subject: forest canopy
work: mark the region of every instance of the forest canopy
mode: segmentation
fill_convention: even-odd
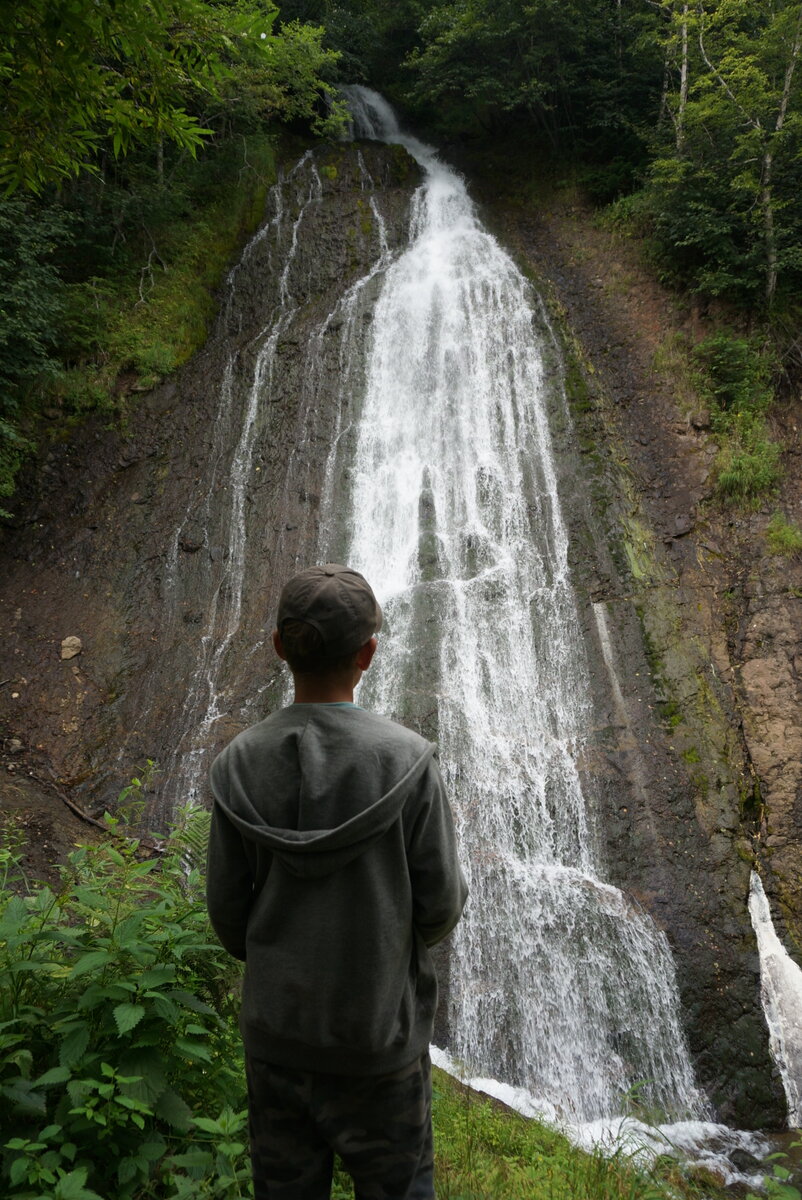
[[[314,131],[324,133],[332,126],[329,114],[316,115],[318,99],[334,93],[323,77],[336,61],[337,53],[321,48],[322,29],[291,22],[275,32],[278,8],[258,0],[236,0],[207,3],[203,0],[140,0],[135,5],[121,0],[26,0],[25,5],[8,5],[0,63],[4,102],[0,116],[0,185],[9,193],[20,187],[40,194],[45,187],[86,170],[98,172],[100,157],[110,154],[116,159],[141,146],[163,147],[165,140],[194,154],[206,139],[244,121],[312,115]]]
[[[783,350],[795,357],[802,268],[802,0],[394,0],[172,0],[2,0],[5,34],[0,53],[0,284],[0,496],[8,494],[35,432],[36,412],[50,395],[65,416],[108,402],[116,372],[134,370],[146,383],[182,362],[203,337],[204,314],[192,318],[195,331],[146,346],[121,335],[134,309],[155,303],[163,274],[180,281],[175,249],[192,259],[180,227],[219,223],[214,197],[226,192],[226,172],[266,174],[272,131],[282,122],[316,136],[339,136],[345,117],[336,85],[359,81],[385,93],[424,134],[463,154],[486,149],[503,170],[503,153],[515,172],[574,178],[594,203],[612,206],[610,218],[640,238],[660,277],[673,287],[728,307],[738,324],[762,322],[782,332]],[[227,233],[217,249],[221,261],[230,250]]]

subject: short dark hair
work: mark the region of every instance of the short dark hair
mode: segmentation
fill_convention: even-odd
[[[279,631],[286,660],[292,672],[296,674],[328,675],[349,669],[355,664],[357,650],[344,655],[324,652],[323,639],[320,633],[309,623],[288,617],[282,623]]]

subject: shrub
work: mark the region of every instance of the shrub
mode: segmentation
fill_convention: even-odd
[[[20,856],[11,845],[0,859],[6,873],[0,901],[0,972],[8,984],[0,996],[0,1113],[3,1195],[28,1199],[92,1200],[97,1195],[125,1200],[138,1196],[241,1196],[249,1178],[244,1136],[244,1076],[236,1021],[236,968],[209,930],[199,870],[189,863],[191,842],[182,828],[168,842],[164,854],[146,857],[138,839],[117,836],[99,847],[83,846],[70,855],[57,890],[41,883],[25,889],[15,871]]]
[[[716,485],[720,494],[737,502],[749,505],[756,505],[764,494],[775,489],[781,477],[780,458],[780,446],[769,437],[765,422],[761,419],[750,418],[743,414],[738,414],[728,425],[727,436],[715,463]]]
[[[741,504],[756,505],[763,495],[775,489],[781,477],[780,456],[781,448],[770,436],[765,417],[774,397],[772,378],[775,368],[774,360],[764,344],[757,338],[740,337],[724,328],[697,344],[692,354],[699,368],[698,389],[711,406],[711,425],[721,440],[721,448],[715,464],[716,485],[719,495]]]
[[[759,339],[735,336],[730,330],[722,329],[700,342],[694,349],[694,357],[703,369],[702,390],[720,412],[761,414],[766,412],[773,399],[772,379],[774,363]]]

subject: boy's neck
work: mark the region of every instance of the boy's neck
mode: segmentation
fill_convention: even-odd
[[[342,680],[320,678],[299,675],[294,678],[295,690],[294,703],[354,703],[354,684],[349,685]]]

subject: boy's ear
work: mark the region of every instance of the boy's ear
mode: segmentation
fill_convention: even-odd
[[[281,660],[286,661],[286,656],[278,629],[274,629],[272,633],[272,640],[275,651],[277,655]]]
[[[356,658],[356,666],[363,671],[369,667],[378,645],[377,637],[373,636],[357,651]]]

